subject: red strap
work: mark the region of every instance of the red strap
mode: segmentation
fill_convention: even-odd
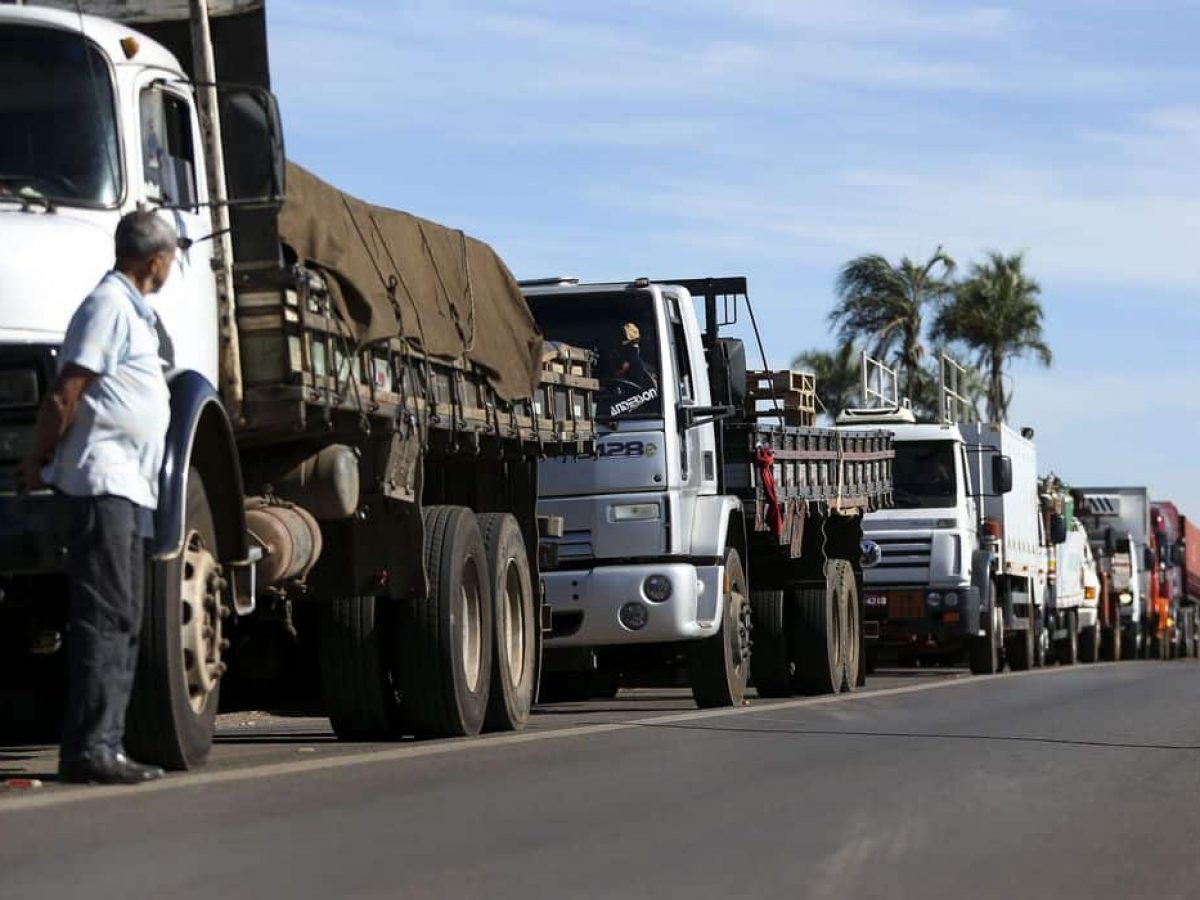
[[[766,516],[768,526],[777,538],[781,537],[783,528],[783,520],[782,513],[779,503],[773,471],[774,456],[772,448],[765,446],[759,446],[756,452],[756,460],[759,470],[759,474],[768,505]]]

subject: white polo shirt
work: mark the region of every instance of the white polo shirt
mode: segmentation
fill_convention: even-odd
[[[155,313],[132,283],[122,273],[109,272],[74,313],[61,348],[58,370],[72,363],[99,375],[84,393],[74,421],[62,439],[43,477],[49,483],[71,496],[118,495],[152,511],[157,507],[159,475],[170,416],[169,394],[160,357]]]

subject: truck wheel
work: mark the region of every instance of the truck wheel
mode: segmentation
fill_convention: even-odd
[[[743,568],[737,550],[730,548],[725,555],[721,626],[718,634],[689,644],[689,671],[693,696],[699,708],[738,706],[743,702],[751,668],[751,613]]]
[[[826,564],[826,583],[824,587],[798,589],[795,594],[794,634],[797,690],[807,694],[825,694],[839,692],[846,680],[844,629],[848,618],[847,606],[849,592],[845,582],[854,580],[850,565],[842,560],[829,560]]]
[[[844,625],[841,631],[845,674],[842,690],[848,692],[865,685],[865,672],[863,668],[863,640],[857,581],[854,576],[852,564],[844,560],[838,560],[849,574],[842,581],[844,600],[838,605],[844,612]]]
[[[1101,660],[1112,662],[1120,661],[1122,657],[1121,638],[1119,628],[1105,626],[1101,628]]]
[[[485,717],[492,664],[492,612],[491,579],[477,521],[471,510],[457,506],[430,506],[423,511],[425,569],[428,583],[427,596],[416,596],[402,603],[401,654],[404,719],[417,737],[471,736],[480,733]]]
[[[1032,669],[1035,653],[1035,637],[1033,624],[1032,620],[1028,628],[1008,635],[1005,640],[1006,657],[1012,671],[1026,671]]]
[[[1072,609],[1066,612],[1065,619],[1065,626],[1068,633],[1067,637],[1055,642],[1054,654],[1057,662],[1061,665],[1068,666],[1076,664],[1079,657],[1079,643],[1078,620],[1076,611]]]
[[[1052,661],[1053,651],[1051,646],[1050,631],[1046,626],[1040,610],[1035,616],[1032,624],[1033,634],[1033,667],[1041,668],[1047,665],[1048,661]]]
[[[493,635],[491,687],[484,727],[490,731],[509,731],[522,729],[528,721],[533,700],[535,665],[534,602],[529,562],[525,543],[517,520],[510,514],[491,513],[477,516],[490,575],[493,601]]]
[[[1120,659],[1133,660],[1138,659],[1137,635],[1134,628],[1126,628],[1120,627],[1119,633]]]
[[[1079,633],[1079,659],[1085,663],[1094,663],[1099,660],[1101,651],[1101,638],[1099,625],[1093,625],[1082,629]]]
[[[1195,609],[1190,609],[1188,615],[1189,626],[1187,652],[1188,657],[1194,659],[1200,657],[1200,633],[1197,632],[1200,627],[1200,621],[1198,621],[1197,612]]]
[[[767,698],[787,697],[791,695],[794,666],[790,658],[785,621],[785,592],[781,590],[751,590],[750,598],[754,627],[754,643],[751,661],[751,678],[760,697]]]
[[[395,600],[372,596],[334,598],[322,610],[318,642],[322,695],[334,732],[342,741],[398,740],[403,734],[402,704],[400,691]]]
[[[985,636],[973,635],[968,639],[968,662],[972,674],[994,674],[1000,672],[1003,627],[1000,609],[994,604],[987,619],[984,623]]]
[[[127,713],[126,747],[133,758],[176,771],[204,764],[211,748],[220,691],[220,677],[224,673],[221,595],[222,571],[216,557],[216,531],[206,489],[198,470],[192,466],[188,471],[183,550],[176,558],[147,566],[147,589],[133,691]]]

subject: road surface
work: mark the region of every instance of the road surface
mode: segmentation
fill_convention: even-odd
[[[343,897],[786,897],[829,898],[1198,897],[1200,886],[1200,665],[1146,662],[1056,669],[984,679],[938,674],[873,679],[871,693],[777,702],[724,711],[695,712],[678,692],[634,692],[610,701],[544,711],[527,733],[477,740],[374,746],[332,744],[320,719],[264,726],[253,717],[226,722],[213,767],[137,789],[56,787],[0,797],[0,897],[338,898]],[[8,748],[0,756],[5,774],[45,768],[46,753]]]

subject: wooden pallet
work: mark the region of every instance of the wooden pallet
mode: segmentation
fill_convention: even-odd
[[[791,426],[808,427],[815,426],[817,411],[815,374],[790,370],[751,370],[746,372],[746,413],[753,418],[782,418],[784,424]]]

